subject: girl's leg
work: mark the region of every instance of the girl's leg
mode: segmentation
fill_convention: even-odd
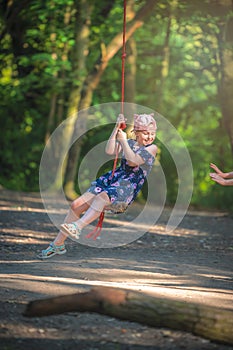
[[[105,206],[110,204],[109,198],[106,192],[103,192],[98,195],[94,195],[90,193],[88,193],[80,197],[72,203],[71,208],[68,213],[65,220],[67,224],[76,220],[78,227],[81,229],[96,219],[103,210]],[[66,253],[66,248],[65,250],[64,242],[68,236],[60,230],[53,243],[45,250],[44,250],[37,256],[42,259],[53,257],[51,256],[58,254],[60,255]],[[82,218],[77,220],[83,211],[86,211]],[[66,224],[63,225],[66,226]]]
[[[99,217],[100,213],[104,210],[104,207],[110,204],[110,200],[106,192],[101,192],[101,193],[95,196],[95,197],[92,201],[89,208],[82,217],[78,220],[76,222],[79,228],[81,229],[89,224]]]
[[[73,221],[80,230],[98,218],[98,217],[103,210],[105,206],[110,204],[110,201],[108,196],[106,192],[101,192],[100,194],[96,195],[94,199],[90,202],[89,208],[81,218],[75,221]],[[64,229],[68,232],[72,232],[69,230],[74,230],[72,229],[71,229],[69,224],[68,223],[62,225]]]
[[[87,211],[90,206],[91,202],[94,200],[95,196],[94,194],[87,192],[72,202],[71,206],[66,217],[64,221],[64,223],[70,223],[76,221],[80,216],[83,212]],[[64,244],[65,241],[67,237],[67,235],[65,234],[60,230],[57,235],[53,243],[58,246]]]

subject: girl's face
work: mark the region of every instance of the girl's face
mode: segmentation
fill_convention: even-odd
[[[156,131],[152,128],[147,129],[149,130],[141,131],[137,131],[135,132],[136,136],[136,140],[140,146],[141,145],[146,146],[154,142],[156,135]]]

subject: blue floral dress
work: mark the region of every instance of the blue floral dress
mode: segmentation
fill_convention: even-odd
[[[104,191],[108,194],[111,204],[111,205],[105,209],[112,211],[116,213],[125,211],[128,206],[134,201],[138,193],[141,189],[144,183],[146,178],[150,172],[155,161],[155,157],[148,152],[146,146],[135,147],[136,141],[129,139],[128,143],[130,147],[136,154],[140,155],[144,162],[142,165],[133,167],[128,165],[128,163],[124,156],[123,152],[120,166],[116,168],[113,178],[112,177],[112,170],[104,174],[91,183],[91,185],[87,192],[90,192],[96,195]]]

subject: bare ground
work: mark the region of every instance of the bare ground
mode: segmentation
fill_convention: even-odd
[[[233,309],[233,258],[233,217],[227,213],[213,212],[188,212],[175,232],[167,233],[165,227],[170,210],[166,209],[154,227],[142,237],[130,244],[114,248],[98,248],[77,244],[71,241],[67,243],[67,254],[44,261],[37,260],[36,254],[47,245],[56,234],[56,230],[48,217],[38,194],[32,193],[17,193],[0,189],[1,231],[0,320],[0,335],[1,349],[6,350],[41,350],[46,348],[50,350],[61,349],[72,350],[77,349],[100,350],[141,350],[150,349],[176,350],[180,349],[229,350],[233,347],[212,342],[185,332],[159,328],[153,328],[130,322],[122,321],[101,315],[75,312],[63,315],[38,318],[26,318],[22,314],[28,302],[39,298],[80,292],[88,290],[95,285],[103,285],[127,288],[151,294],[180,300]]]

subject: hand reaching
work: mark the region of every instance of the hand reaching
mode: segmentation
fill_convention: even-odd
[[[215,164],[211,163],[210,166],[216,172],[209,174],[212,180],[218,183],[223,186],[232,186],[233,184],[233,172],[227,173],[221,171]]]
[[[211,163],[210,162],[210,166],[214,171],[215,169],[215,173],[211,173],[210,176],[213,174],[217,173],[221,178],[226,178],[226,173],[222,172],[215,164]]]
[[[222,185],[225,185],[226,180],[222,177],[216,173],[210,173],[210,176],[212,180]]]

